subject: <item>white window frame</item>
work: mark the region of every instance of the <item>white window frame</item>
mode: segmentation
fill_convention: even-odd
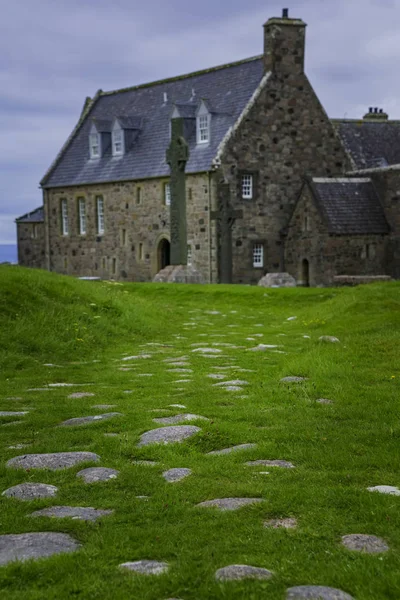
[[[259,243],[255,243],[254,245],[253,243],[253,267],[256,268],[262,268],[264,265],[264,248],[263,244]]]
[[[85,198],[78,198],[79,223],[79,231],[80,235],[85,235],[86,233],[86,226],[87,222],[86,217],[86,202]]]
[[[65,199],[61,199],[61,223],[62,235],[67,236],[69,233],[68,209],[67,199],[63,198]]]
[[[91,159],[95,159],[100,158],[101,154],[101,137],[99,133],[98,132],[94,132],[92,131],[89,136],[90,157]]]
[[[204,144],[209,143],[210,139],[210,114],[199,114],[196,119],[197,123],[197,144]]]
[[[100,235],[104,234],[105,229],[104,210],[104,198],[100,196],[97,196],[96,199],[97,222],[97,233]]]
[[[171,188],[170,183],[165,183],[164,186],[164,202],[165,206],[170,206],[171,202]]]
[[[244,174],[241,178],[241,194],[243,199],[252,199],[253,197],[253,175],[249,174]]]
[[[120,128],[115,128],[112,132],[112,152],[113,156],[121,156],[123,155],[125,151],[124,136],[124,131]]]
[[[189,245],[187,247],[187,265],[190,266],[192,265],[192,247],[193,246]]]

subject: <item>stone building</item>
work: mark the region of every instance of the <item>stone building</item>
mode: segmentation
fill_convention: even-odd
[[[306,23],[289,17],[285,8],[282,17],[269,19],[264,26],[264,53],[260,56],[179,77],[110,92],[98,91],[93,99],[87,99],[77,125],[42,180],[44,206],[43,235],[33,238],[24,217],[17,220],[20,263],[76,276],[93,276],[133,281],[149,281],[170,262],[170,189],[166,150],[170,142],[171,119],[182,119],[190,155],[186,167],[186,188],[188,261],[201,273],[205,282],[227,281],[222,274],[221,223],[217,216],[222,188],[228,191],[228,213],[237,217],[230,222],[232,241],[231,282],[254,284],[267,272],[288,271],[303,285],[330,285],[337,275],[388,275],[400,278],[400,168],[400,122],[390,121],[385,113],[372,108],[362,120],[329,120],[304,71]],[[44,262],[38,262],[37,255],[44,256]]]

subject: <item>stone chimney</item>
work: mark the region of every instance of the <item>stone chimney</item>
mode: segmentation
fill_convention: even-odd
[[[306,24],[300,19],[296,19],[290,18],[288,9],[283,9],[282,18],[270,18],[264,25],[264,71],[269,72],[298,74],[304,72],[305,46],[305,32]]]
[[[378,121],[387,121],[389,118],[388,114],[383,111],[383,109],[376,107],[370,107],[368,113],[364,114],[363,120]]]

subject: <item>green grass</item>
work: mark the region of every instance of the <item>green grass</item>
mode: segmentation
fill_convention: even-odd
[[[382,484],[400,486],[400,391],[400,287],[398,283],[351,288],[270,290],[244,286],[185,286],[86,282],[23,268],[0,267],[0,410],[31,410],[23,419],[0,418],[0,491],[24,481],[51,483],[60,488],[56,499],[21,502],[0,496],[0,534],[46,531],[68,532],[83,545],[77,553],[0,568],[0,596],[6,600],[121,599],[284,599],[287,587],[306,584],[325,585],[344,590],[359,600],[400,598],[400,498],[367,492],[366,487]],[[10,470],[5,461],[22,453],[92,450],[101,456],[101,465],[118,469],[121,476],[109,482],[87,485],[75,477],[82,466],[58,472]],[[211,419],[195,422],[203,432],[181,444],[136,448],[141,433],[157,427],[152,418],[192,412]],[[92,523],[63,519],[29,519],[31,511],[54,505],[89,506],[116,510],[113,515]],[[213,576],[217,569],[234,563],[265,567],[275,573],[271,580],[217,584]],[[384,537],[391,549],[383,555],[363,555],[345,550],[340,543],[341,535],[363,532]],[[58,428],[64,419],[98,413],[93,404],[114,404],[123,417],[82,427]],[[195,507],[200,501],[229,496],[260,497],[264,502],[229,513]],[[120,572],[118,564],[142,559],[168,561],[169,573],[155,578]],[[243,393],[226,392],[206,375],[217,372],[215,365],[236,366],[225,373],[228,379],[247,379]],[[194,344],[230,343],[243,348],[220,347],[223,356],[211,359],[192,352]],[[290,460],[296,469],[250,468],[244,462],[263,458]],[[225,456],[204,456],[208,451],[246,442],[257,442],[257,448]],[[172,467],[191,467],[193,474],[179,483],[165,483],[161,472]],[[275,517],[297,517],[296,530],[266,529],[262,522]],[[170,373],[164,359],[187,356],[193,374]],[[34,392],[52,382],[73,382],[93,385]],[[245,350],[259,343],[278,344],[281,351],[249,352]],[[278,381],[289,374],[307,377],[305,384],[285,385]],[[317,340],[322,335],[337,335],[341,344],[323,344]],[[122,362],[122,355],[151,354],[151,358]],[[70,392],[91,391],[95,397],[68,399]],[[155,467],[133,465],[135,458],[159,461]],[[24,451],[7,448],[18,443],[31,444]],[[317,398],[333,399],[333,405],[319,405]],[[170,408],[172,403],[183,403],[188,409]],[[118,432],[118,437],[104,437],[105,432]],[[188,378],[192,381],[176,385],[175,380]]]

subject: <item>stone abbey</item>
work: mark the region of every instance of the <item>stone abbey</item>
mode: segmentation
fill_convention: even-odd
[[[95,277],[129,281],[150,281],[171,262],[171,203],[174,199],[166,153],[171,141],[172,122],[178,118],[187,153],[184,173],[186,208],[187,261],[206,283],[226,282],[256,284],[265,273],[289,272],[300,285],[332,285],[345,276],[387,276],[400,279],[400,121],[391,121],[383,111],[372,107],[361,120],[328,118],[304,71],[306,24],[300,19],[290,18],[285,8],[281,17],[269,19],[264,26],[264,53],[260,56],[182,76],[110,92],[98,91],[93,98],[87,98],[77,125],[42,180],[43,206],[17,219],[19,264],[81,277]]]

